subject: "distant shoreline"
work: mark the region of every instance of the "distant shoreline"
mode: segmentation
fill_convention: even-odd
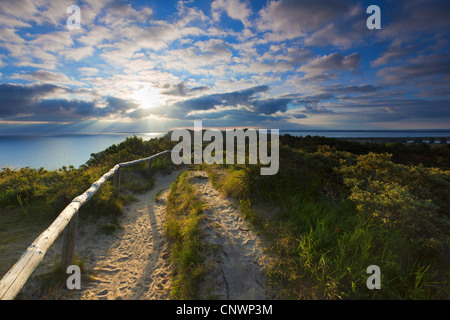
[[[126,137],[137,136],[147,140],[164,136],[170,135],[171,131],[166,132],[144,133],[120,133],[116,132],[95,134],[91,133],[73,133],[30,135],[23,134],[19,135],[15,134],[5,135],[0,134],[0,168],[18,169],[27,167],[34,168],[39,168],[43,167],[47,170],[56,170],[64,166],[72,165],[77,168],[88,161],[91,153],[100,152],[113,145],[124,141]],[[372,130],[291,130],[281,129],[280,135],[289,134],[293,136],[316,136],[365,143],[426,143],[430,145],[450,144],[450,130]],[[380,137],[375,135],[381,133]]]

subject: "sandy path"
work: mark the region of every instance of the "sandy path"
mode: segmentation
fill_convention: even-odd
[[[91,243],[86,251],[101,253],[96,264],[92,270],[91,281],[81,289],[81,299],[125,299],[129,300],[150,299],[169,299],[170,278],[169,247],[164,235],[164,231],[166,200],[170,186],[181,172],[175,171],[168,175],[155,175],[155,187],[147,193],[135,196],[139,201],[128,205],[121,220],[122,229],[114,234],[114,240],[109,248],[101,241]],[[156,202],[154,196],[163,189]]]
[[[231,300],[240,299],[264,299],[268,297],[266,281],[263,268],[265,261],[260,238],[255,233],[247,222],[243,220],[236,205],[221,195],[211,184],[207,177],[207,173],[200,171],[194,173],[193,185],[199,192],[201,198],[207,205],[204,211],[205,217],[203,224],[205,240],[212,250],[208,256],[206,263],[210,269],[201,286],[201,291],[206,299],[227,299]]]
[[[134,195],[139,201],[126,206],[120,221],[122,228],[109,235],[97,232],[97,225],[90,223],[81,223],[77,237],[77,254],[87,259],[86,264],[88,271],[83,277],[80,290],[75,292],[71,299],[95,300],[112,299],[137,300],[161,300],[170,298],[170,292],[172,268],[170,264],[170,248],[164,234],[164,228],[166,216],[166,204],[169,188],[181,171],[174,171],[169,175],[155,174],[155,185],[153,189],[143,194]],[[193,171],[191,182],[205,204],[202,226],[204,235],[203,240],[209,249],[205,263],[206,273],[199,290],[201,299],[253,300],[270,299],[265,277],[264,268],[268,262],[263,252],[261,239],[241,216],[237,205],[223,196],[211,185],[206,171]],[[61,241],[59,240],[40,266],[41,272],[50,268],[61,251]],[[38,291],[39,283],[32,281],[29,292]],[[154,197],[159,193],[158,200]]]

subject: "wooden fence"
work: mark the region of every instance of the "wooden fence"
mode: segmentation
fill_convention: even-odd
[[[0,300],[10,300],[14,299],[31,274],[42,260],[48,249],[63,231],[68,226],[64,235],[61,263],[63,270],[66,270],[69,265],[73,264],[73,260],[75,248],[78,213],[79,208],[95,195],[101,186],[110,178],[114,175],[114,182],[118,196],[120,188],[120,168],[134,165],[148,160],[147,175],[150,176],[152,159],[164,155],[168,156],[171,151],[167,150],[149,157],[133,161],[117,164],[110,171],[105,174],[98,180],[86,191],[81,195],[73,199],[71,203],[64,209],[54,221],[26,250],[15,264],[5,275],[0,281]]]

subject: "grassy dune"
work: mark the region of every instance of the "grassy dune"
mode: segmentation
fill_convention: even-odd
[[[304,137],[280,136],[280,171],[274,176],[260,176],[260,165],[198,165],[198,169],[206,170],[213,185],[239,203],[243,216],[256,225],[260,232],[271,244],[268,249],[273,261],[268,272],[270,283],[276,290],[278,299],[326,298],[331,299],[446,299],[450,298],[449,279],[450,149],[448,145],[414,145],[348,142],[343,140],[314,137]],[[16,171],[0,170],[0,251],[2,255],[0,275],[4,274],[12,264],[12,252],[19,252],[15,244],[25,242],[46,227],[73,198],[86,190],[91,184],[116,163],[132,160],[172,148],[175,143],[164,137],[145,142],[138,138],[130,138],[93,156],[85,165],[77,169],[71,167],[53,171],[26,168]],[[198,224],[201,218],[201,203],[193,194],[186,177],[182,175],[172,187],[169,198],[167,232],[172,241],[177,270],[175,283],[182,284],[174,289],[173,298],[195,297],[195,285],[202,271],[199,247]],[[115,199],[113,182],[108,182],[82,210],[80,216],[110,215],[113,224],[127,202],[133,200],[125,194]],[[379,265],[381,272],[381,290],[369,290],[366,285],[367,276],[366,270],[369,265]],[[152,187],[152,181],[139,185],[131,179],[123,182],[123,190],[142,191]],[[168,162],[154,161],[155,169],[168,170]],[[255,207],[273,208],[272,212],[261,214]],[[145,174],[145,166],[132,169]]]
[[[230,165],[202,165],[209,173],[214,185],[228,195],[236,197],[240,202],[243,214],[259,227],[261,231],[272,244],[269,250],[275,259],[269,271],[269,278],[282,299],[323,298],[338,299],[449,299],[449,273],[448,269],[450,253],[448,233],[450,225],[450,173],[447,162],[441,157],[449,154],[448,145],[433,150],[426,146],[414,146],[395,149],[390,145],[375,144],[372,148],[379,153],[370,152],[371,145],[323,138],[300,138],[288,136],[281,137],[280,170],[275,176],[260,176],[258,166]],[[365,283],[369,276],[366,272],[368,265],[379,265],[381,272],[381,290],[369,290]],[[269,216],[262,217],[251,208],[269,204],[278,210]]]

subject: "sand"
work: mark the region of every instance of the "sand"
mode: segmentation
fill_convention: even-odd
[[[268,293],[264,269],[268,259],[264,255],[261,239],[249,224],[242,218],[238,208],[233,201],[222,196],[210,183],[205,172],[198,171],[194,173],[193,185],[198,190],[201,198],[205,203],[203,227],[204,240],[212,249],[205,262],[209,266],[209,270],[203,282],[199,291],[203,293],[203,298],[207,299],[244,300],[260,300],[268,298]]]
[[[170,254],[168,243],[164,235],[165,213],[167,195],[170,187],[180,172],[175,170],[169,175],[155,175],[155,188],[143,194],[134,195],[139,201],[126,206],[121,221],[122,230],[114,234],[116,239],[106,251],[104,245],[93,243],[85,250],[90,250],[100,258],[92,269],[91,281],[81,291],[81,299],[88,299],[92,300],[103,299],[114,300],[118,299],[135,300],[143,300],[156,299],[161,300],[169,298],[170,280],[171,269],[169,260]],[[155,201],[155,197],[159,191],[158,200]]]

